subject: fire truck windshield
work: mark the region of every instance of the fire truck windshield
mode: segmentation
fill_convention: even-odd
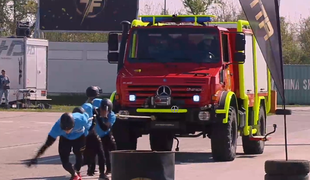
[[[130,37],[130,41],[128,45],[128,54],[127,58],[129,63],[138,63],[155,62],[166,63],[164,62],[173,63],[216,63],[220,61],[220,50],[219,31],[214,28],[199,27],[195,28],[191,27],[170,27],[172,28],[164,27],[155,27],[149,28],[138,28],[133,30]]]

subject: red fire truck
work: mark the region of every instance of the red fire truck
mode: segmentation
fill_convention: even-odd
[[[200,15],[194,16],[186,15],[163,15],[161,16],[142,16],[131,23],[127,21],[122,22],[123,31],[109,34],[109,48],[108,59],[110,63],[117,64],[118,70],[116,85],[116,90],[111,96],[114,106],[114,111],[119,114],[113,130],[118,148],[125,150],[135,150],[137,145],[137,138],[149,133],[151,149],[155,151],[168,151],[172,150],[174,138],[179,144],[177,137],[209,137],[211,141],[213,159],[217,161],[231,161],[235,159],[238,135],[242,138],[243,149],[245,154],[262,154],[264,150],[264,144],[268,137],[266,130],[266,122],[267,114],[270,110],[271,94],[271,76],[264,59],[247,21],[240,20],[236,22],[212,22],[212,15]]]

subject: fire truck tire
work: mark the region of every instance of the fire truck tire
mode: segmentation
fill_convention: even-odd
[[[238,128],[237,115],[236,108],[235,108],[231,106],[229,110],[228,124],[219,123],[215,124],[212,128],[211,140],[211,144],[213,160],[216,161],[232,161],[235,159],[236,155],[237,142],[238,134]]]
[[[242,142],[243,150],[245,154],[261,154],[264,152],[265,142],[263,141],[251,141],[249,138],[249,136],[242,136]],[[266,117],[265,113],[264,106],[260,106],[259,117],[258,125],[259,129],[258,128],[258,133],[254,134],[254,136],[257,135],[266,135]]]
[[[151,150],[154,151],[171,151],[173,146],[173,134],[169,134],[164,132],[151,132],[149,136]]]
[[[271,176],[293,176],[304,175],[304,176],[308,174],[310,169],[309,166],[309,161],[307,160],[287,160],[289,161],[283,160],[268,160],[266,161],[265,162],[265,173]]]
[[[137,146],[137,138],[130,128],[130,124],[129,123],[122,120],[117,119],[115,123],[112,128],[112,132],[114,137],[117,149],[118,150],[136,150]]]
[[[264,180],[309,180],[309,176],[307,175],[289,175],[285,176],[277,175],[272,175],[266,174]]]

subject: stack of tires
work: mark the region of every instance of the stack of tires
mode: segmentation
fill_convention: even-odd
[[[125,150],[118,151],[112,151],[111,154],[112,176],[112,180],[171,180],[175,180],[175,156],[174,152],[170,151],[158,151],[160,152],[152,151],[145,151],[139,150],[135,151]]]
[[[309,180],[309,175],[308,177],[309,169],[309,161],[305,160],[287,160],[289,161],[281,160],[267,160],[265,163],[265,171],[266,175],[265,176],[265,180]]]

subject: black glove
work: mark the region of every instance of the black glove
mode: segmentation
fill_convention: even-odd
[[[28,162],[26,163],[27,167],[31,167],[32,165],[36,165],[38,162],[37,158],[34,158],[32,159]]]

